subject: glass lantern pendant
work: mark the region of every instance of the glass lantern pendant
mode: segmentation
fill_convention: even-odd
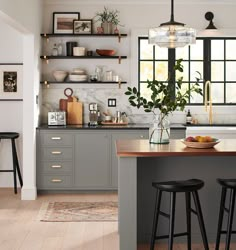
[[[149,29],[149,44],[152,44],[157,45],[161,47],[171,48],[184,47],[185,45],[194,44],[196,43],[196,30],[191,28],[186,28],[185,24],[174,21],[174,7],[173,0],[171,0],[171,18],[169,22],[163,23],[158,27]]]

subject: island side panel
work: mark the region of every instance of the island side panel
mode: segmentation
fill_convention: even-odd
[[[197,156],[193,157],[189,157],[154,157],[138,158],[137,164],[138,184],[137,188],[138,210],[138,243],[150,242],[154,209],[155,195],[155,190],[152,186],[152,182],[174,180],[181,180],[193,178],[197,178],[202,179],[205,183],[205,185],[199,192],[206,229],[209,242],[214,243],[215,241],[221,192],[221,188],[219,184],[216,183],[216,178],[236,178],[236,156],[226,156],[222,157],[216,156]],[[176,220],[175,231],[177,233],[186,231],[185,199],[183,194],[177,194]],[[193,242],[203,242],[200,235],[198,222],[195,215],[192,213],[192,238]],[[158,230],[158,234],[163,234],[168,232],[168,220],[165,218],[161,218]],[[169,207],[169,194],[165,192],[163,196],[161,210],[168,211]],[[186,242],[186,237],[175,238],[175,242]],[[232,241],[235,241],[235,236],[232,235]],[[195,207],[192,199],[192,206],[195,210]],[[233,228],[236,228],[236,222],[234,222]]]
[[[120,246],[120,250],[137,250],[137,158],[135,157],[118,157],[118,188],[119,210],[119,226]]]

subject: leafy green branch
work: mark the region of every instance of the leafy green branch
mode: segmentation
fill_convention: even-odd
[[[190,86],[187,90],[182,90],[183,82],[183,77],[178,78],[175,86],[168,84],[169,77],[166,82],[159,81],[155,80],[151,81],[147,80],[147,88],[151,90],[151,94],[150,101],[143,97],[136,87],[128,87],[125,94],[129,96],[128,100],[131,106],[139,108],[143,107],[145,112],[152,112],[156,115],[155,110],[158,109],[164,117],[176,110],[179,109],[183,111],[189,99],[194,92],[198,94],[203,95],[203,93],[199,83],[201,79],[201,75],[198,71],[199,77],[196,77],[196,82]],[[178,59],[174,68],[175,72],[180,71],[178,72],[183,72],[182,59]],[[175,99],[172,95],[175,90]]]

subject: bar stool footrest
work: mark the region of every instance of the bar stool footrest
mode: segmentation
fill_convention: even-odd
[[[227,234],[227,231],[225,230],[220,231],[221,234]],[[236,234],[236,233],[235,229],[234,231],[231,231],[231,234]]]
[[[189,234],[186,232],[182,232],[184,233],[177,233],[172,236],[174,237],[179,237],[186,236]],[[169,238],[169,235],[160,235],[162,236],[157,236],[155,237],[156,241],[158,239],[164,239]]]
[[[0,172],[14,172],[14,170],[0,170]]]

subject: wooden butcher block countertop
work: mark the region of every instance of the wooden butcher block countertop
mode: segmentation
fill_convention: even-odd
[[[178,156],[236,156],[236,139],[221,139],[219,143],[212,148],[204,149],[191,148],[187,147],[179,140],[170,140],[170,144],[150,144],[148,140],[117,140],[116,145],[117,155],[120,157],[155,157]]]

